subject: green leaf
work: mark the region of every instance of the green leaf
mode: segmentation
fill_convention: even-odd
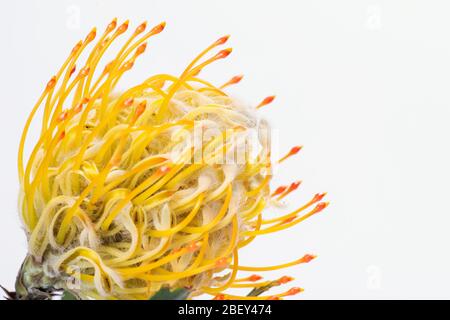
[[[70,291],[66,290],[65,290],[62,295],[61,300],[80,300],[76,294]]]
[[[149,300],[186,300],[190,293],[191,292],[187,289],[183,288],[178,288],[172,291],[171,292],[170,288],[165,287],[160,289],[157,293],[152,296]]]

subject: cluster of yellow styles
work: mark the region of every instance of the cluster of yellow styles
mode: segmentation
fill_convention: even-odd
[[[199,54],[179,77],[158,73],[126,91],[115,91],[118,82],[146,49],[147,41],[165,28],[164,22],[146,32],[146,23],[139,25],[101,72],[96,72],[106,51],[128,28],[128,20],[119,26],[114,18],[95,44],[96,29],[76,45],[62,67],[49,82],[27,120],[20,145],[18,165],[21,186],[20,211],[29,242],[29,254],[49,276],[61,279],[62,286],[77,283],[76,293],[84,299],[149,299],[163,287],[189,289],[189,298],[206,294],[215,299],[277,299],[303,291],[295,287],[278,294],[242,296],[226,293],[233,288],[256,289],[281,285],[294,279],[287,276],[271,281],[261,281],[260,275],[252,274],[239,278],[238,271],[255,272],[275,270],[310,261],[314,256],[308,255],[285,264],[265,267],[241,266],[237,254],[258,236],[275,232],[294,226],[327,206],[322,200],[325,194],[317,194],[310,201],[293,212],[271,219],[263,219],[263,209],[272,203],[279,201],[298,187],[299,182],[270,191],[272,167],[267,123],[256,116],[255,110],[271,102],[274,97],[268,97],[255,108],[244,107],[228,96],[223,90],[230,85],[238,83],[242,77],[238,75],[220,87],[198,78],[200,71],[213,62],[228,56],[232,49],[225,49],[207,58],[209,53],[226,42],[229,37],[222,37]],[[240,139],[253,130],[259,133],[256,145],[244,149],[244,163],[225,163],[217,160],[221,155],[241,150]],[[39,111],[42,115],[41,133],[30,153],[28,161],[24,163],[24,150],[29,129]],[[194,132],[196,126],[214,130],[215,134],[203,134],[198,145],[192,144],[185,134]],[[86,56],[82,68],[76,72],[76,64],[87,47],[94,42],[93,48]],[[301,147],[294,147],[280,162],[299,151]],[[199,153],[201,161],[192,161]]]

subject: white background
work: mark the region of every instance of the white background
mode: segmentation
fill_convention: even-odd
[[[449,168],[450,154],[448,148],[450,109],[450,3],[446,1],[385,0],[224,1],[42,1],[2,1],[0,8],[0,109],[1,169],[0,192],[2,204],[0,223],[0,283],[11,288],[17,271],[26,251],[26,242],[18,219],[16,201],[18,192],[16,154],[23,124],[42,88],[66,57],[72,46],[94,26],[102,30],[113,17],[131,20],[133,28],[146,19],[151,25],[167,20],[166,31],[150,43],[146,55],[140,60],[128,81],[135,83],[156,72],[179,73],[193,56],[220,36],[231,33],[230,43],[235,50],[230,58],[209,68],[205,76],[219,84],[235,74],[245,73],[245,81],[230,92],[255,105],[266,95],[277,94],[276,102],[261,112],[279,131],[282,151],[299,144],[306,146],[299,156],[286,162],[286,166],[279,170],[276,182],[287,183],[297,179],[305,180],[301,189],[289,199],[293,208],[316,192],[327,191],[332,203],[326,211],[292,230],[270,237],[263,237],[242,254],[242,263],[260,265],[284,262],[310,252],[320,255],[314,262],[272,275],[292,274],[297,278],[296,284],[307,289],[298,298],[309,299],[450,298]]]

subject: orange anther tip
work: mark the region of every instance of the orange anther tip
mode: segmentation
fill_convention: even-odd
[[[106,45],[111,39],[110,37],[106,37],[102,42],[100,46],[100,49],[103,49]]]
[[[293,182],[289,187],[289,191],[291,191],[295,190],[299,187],[302,182],[303,181],[295,181],[297,182]]]
[[[225,300],[225,295],[223,294],[218,294],[220,295],[216,295],[213,299],[214,300]]]
[[[282,221],[282,224],[290,223],[291,222],[297,218],[297,216],[293,216],[291,217],[286,219]]]
[[[136,28],[135,33],[136,35],[142,33],[144,30],[145,32],[145,30],[147,26],[147,22],[145,21]]]
[[[134,103],[134,99],[133,98],[129,98],[125,100],[123,104],[124,104],[125,107],[129,107],[130,106]]]
[[[52,89],[56,84],[56,78],[54,75],[48,82],[46,88],[48,89]]]
[[[257,107],[258,108],[260,108],[273,102],[276,97],[277,96],[269,96],[265,98]]]
[[[262,279],[263,277],[259,275],[255,274],[248,277],[248,279],[249,281],[254,282]]]
[[[237,75],[239,76],[234,76],[230,81],[230,83],[235,84],[239,83],[244,77],[243,75]]]
[[[222,268],[227,266],[228,264],[228,259],[224,257],[219,259],[218,259],[215,264],[217,268]]]
[[[304,255],[301,259],[300,257],[299,261],[301,263],[308,263],[317,257],[317,256],[309,254]]]
[[[271,296],[266,299],[268,300],[281,300],[281,298],[277,296]]]
[[[76,65],[74,65],[70,71],[69,75],[72,76],[73,74],[74,72],[75,74],[76,69]]]
[[[58,118],[58,121],[63,121],[67,119],[68,115],[67,111],[63,111],[63,113],[62,111]]]
[[[281,278],[276,281],[281,284],[285,284],[294,280],[294,278],[289,276],[285,276],[281,277]]]
[[[147,105],[146,101],[142,101],[141,104],[140,102],[136,109],[136,117],[138,117],[144,113],[146,109],[146,105]]]
[[[227,36],[224,36],[218,39],[215,43],[215,45],[221,45],[227,42],[230,37],[230,35],[225,35]]]
[[[287,186],[282,186],[278,187],[273,193],[272,196],[275,196],[284,192],[287,188]]]
[[[292,148],[289,153],[291,155],[297,154],[303,147],[304,146],[296,146]]]
[[[163,22],[153,28],[151,31],[152,34],[157,34],[163,31],[166,25],[166,22]]]
[[[83,103],[79,103],[81,104],[78,104],[76,108],[74,110],[75,113],[79,113],[82,109],[83,107]]]
[[[96,28],[93,28],[90,33],[86,36],[85,42],[89,43],[90,42],[95,39],[96,35]]]
[[[112,61],[107,64],[105,66],[103,73],[105,73],[109,72],[114,63],[114,61]]]
[[[294,295],[304,291],[304,289],[297,287],[293,287],[295,288],[292,288],[285,293],[288,295]]]
[[[323,193],[321,194],[316,194],[312,200],[313,203],[321,201],[326,195],[328,193]]]
[[[230,53],[231,55],[232,49],[233,48],[230,48],[222,50],[220,52],[216,54],[215,58],[217,59],[221,59],[226,58]]]
[[[87,66],[87,67],[82,68],[80,71],[79,76],[82,77],[86,76],[88,75],[90,71],[90,67]]]
[[[83,42],[80,40],[73,48],[71,52],[73,54],[75,54],[81,47]]]
[[[106,32],[110,32],[116,28],[117,24],[117,18],[114,18],[108,25],[106,29]]]
[[[129,61],[127,62],[122,66],[123,70],[128,71],[126,70],[130,70],[134,65],[134,62],[133,61]]]
[[[145,44],[140,45],[136,51],[136,54],[139,55],[145,52],[147,45],[147,43],[143,43]]]
[[[317,213],[321,211],[326,208],[329,204],[329,202],[320,202],[322,203],[318,203],[314,209],[314,213]]]
[[[275,100],[276,96],[268,96],[270,97],[266,97],[263,101],[264,104],[269,104],[273,102]]]
[[[64,132],[66,131],[62,131],[59,137],[58,136],[58,141],[60,141],[64,139],[66,133]]]
[[[199,75],[199,73],[203,70],[201,68],[196,70],[195,71],[192,75],[193,77],[194,75],[194,77]]]
[[[129,20],[126,21],[120,25],[121,26],[117,29],[117,33],[120,34],[121,34],[127,31],[129,24]]]

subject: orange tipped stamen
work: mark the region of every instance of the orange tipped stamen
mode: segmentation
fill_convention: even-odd
[[[248,281],[253,282],[255,282],[261,280],[263,277],[259,275],[255,274],[252,275],[248,277]]]
[[[284,294],[281,295],[286,296],[290,296],[295,295],[304,291],[304,289],[298,287],[294,287],[289,290]]]
[[[86,36],[85,43],[89,43],[95,39],[96,35],[96,28],[93,28],[90,33]]]
[[[114,18],[107,27],[105,31],[107,33],[109,33],[117,27],[117,18]]]
[[[64,139],[66,133],[64,132],[66,131],[62,131],[58,138],[58,142]]]
[[[280,284],[285,284],[294,280],[294,278],[289,276],[284,276],[282,277],[276,281]]]
[[[134,62],[132,61],[127,61],[122,67],[122,71],[127,71],[131,69],[134,65]]]
[[[57,79],[56,81],[56,76],[53,76],[48,82],[46,88],[46,90],[49,90],[55,87],[56,83]]]
[[[166,25],[166,22],[163,22],[153,28],[151,31],[152,34],[157,34],[163,31]]]
[[[190,72],[189,75],[194,77],[199,74],[204,67],[214,62],[215,61],[226,58],[232,51],[232,48],[228,48],[219,52],[214,56],[206,61],[200,64],[193,69],[189,70],[190,69],[185,70]],[[195,59],[194,60],[194,64],[201,56],[200,54],[200,56]],[[205,52],[209,49],[211,48],[208,48]]]
[[[216,60],[219,59],[223,59],[227,57],[231,54],[232,50],[232,48],[228,48],[223,50],[222,50],[214,56],[215,61]]]
[[[308,202],[304,205],[302,206],[298,209],[292,212],[277,218],[269,219],[262,222],[264,224],[270,224],[282,221],[281,224],[284,224],[289,223],[296,219],[298,216],[298,214],[311,206],[316,203],[322,200],[326,193],[321,193],[323,194],[317,194]],[[311,215],[315,213],[313,209],[308,215]]]
[[[290,217],[286,219],[281,222],[282,224],[286,224],[291,222],[295,220],[298,216],[296,215],[291,217]]]
[[[293,182],[286,191],[282,193],[277,199],[278,201],[284,198],[292,192],[296,190],[300,185],[303,182],[301,181],[295,181],[297,182]]]
[[[140,55],[144,53],[146,49],[147,45],[147,43],[143,43],[145,44],[140,45],[136,51],[136,55]]]
[[[76,69],[76,65],[74,65],[71,70],[69,74],[69,78],[71,76],[75,73]]]
[[[224,294],[220,294],[216,295],[213,299],[214,300],[225,300],[226,298]]]
[[[77,53],[80,49],[82,47],[83,41],[80,40],[73,48],[71,52],[71,55],[73,55]]]
[[[284,161],[288,158],[298,153],[303,147],[304,146],[296,146],[292,148],[285,156],[278,160],[278,163],[282,163]]]
[[[77,114],[82,111],[84,105],[86,105],[89,101],[90,99],[86,97],[75,107],[73,108],[72,109],[73,114]]]
[[[315,208],[314,207],[313,213],[318,213],[325,209],[329,204],[329,202],[320,202],[322,203],[318,203]]]
[[[255,108],[258,109],[271,103],[275,100],[276,96],[270,96],[268,97],[267,97]]]
[[[67,111],[63,111],[59,116],[57,120],[59,122],[61,122],[67,119],[68,115],[68,112]]]
[[[203,69],[199,68],[195,70],[192,74],[193,77],[195,77],[199,75],[202,70]]]
[[[317,257],[316,255],[307,254],[305,255],[301,258],[299,259],[299,263],[308,263]]]
[[[304,258],[303,256],[302,258],[286,263],[278,265],[270,266],[257,267],[249,266],[238,266],[238,270],[245,271],[252,271],[256,272],[269,271],[277,270],[286,268],[297,265],[303,263],[305,263]]]
[[[266,299],[268,300],[280,300],[282,299],[278,296],[271,296]]]
[[[143,101],[137,106],[135,114],[136,118],[137,118],[143,114],[145,112],[147,103],[146,101]]]
[[[84,103],[79,103],[73,110],[74,113],[77,114],[82,111]]]
[[[88,75],[90,70],[90,67],[88,66],[85,67],[80,70],[78,77],[79,75],[80,79],[82,77],[84,77]]]
[[[257,274],[252,274],[252,275],[242,278],[236,279],[235,278],[234,283],[247,282],[255,282],[263,279],[263,277]]]
[[[126,21],[120,25],[116,32],[117,36],[118,35],[122,34],[127,31],[129,24],[129,20]]]
[[[303,181],[297,181],[293,183],[292,183],[289,188],[288,191],[289,192],[291,192],[297,189],[302,182]]]
[[[134,33],[136,35],[140,34],[140,33],[144,32],[147,26],[147,22],[143,22],[142,24],[137,27]]]
[[[287,188],[287,186],[282,186],[278,187],[272,194],[271,197],[272,197],[282,194]]]
[[[98,50],[100,51],[104,49],[110,40],[110,37],[108,37],[104,39],[99,45]]]
[[[314,203],[319,202],[325,197],[327,193],[323,193],[321,194],[316,194],[312,200],[311,199],[311,203]]]
[[[103,75],[107,74],[111,69],[114,64],[114,61],[110,62],[106,64],[104,69],[103,71]]]
[[[230,37],[230,35],[225,35],[227,36],[224,36],[218,39],[214,44],[214,46],[217,46],[222,45],[226,43]]]
[[[231,85],[237,84],[242,80],[244,76],[242,75],[237,75],[239,76],[235,76],[232,78],[227,82],[220,87],[220,89],[223,89]]]

